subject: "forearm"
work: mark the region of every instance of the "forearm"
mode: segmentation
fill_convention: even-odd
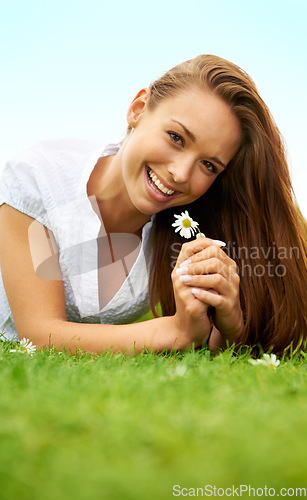
[[[169,351],[174,350],[181,350],[187,347],[191,343],[175,328],[171,317],[162,317],[135,324],[119,325],[114,325],[75,323],[62,320],[58,320],[50,321],[38,329],[33,339],[33,343],[40,347],[50,344],[56,348],[64,348],[70,351],[74,352],[79,349],[90,352],[100,353],[105,350],[109,349],[113,352],[123,352],[127,354],[134,354],[136,350],[138,353],[144,348],[157,352],[165,350]]]

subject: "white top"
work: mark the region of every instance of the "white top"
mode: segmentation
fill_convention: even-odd
[[[58,141],[49,141],[40,143],[22,152],[6,164],[0,183],[0,205],[5,203],[32,217],[51,230],[56,241],[60,266],[64,284],[67,321],[90,323],[119,324],[131,323],[139,318],[149,310],[148,299],[148,279],[151,260],[151,250],[149,239],[153,218],[143,227],[139,253],[133,265],[130,258],[130,273],[114,296],[110,297],[104,307],[100,308],[99,303],[98,278],[98,256],[97,239],[101,226],[101,219],[93,208],[95,204],[95,197],[89,198],[87,194],[87,183],[99,157],[114,154],[118,151],[120,145],[102,146],[96,142],[65,139]],[[4,332],[6,339],[18,338],[3,285],[0,269],[0,333]],[[110,263],[109,269],[116,271],[119,265],[125,269],[129,268],[124,260]],[[102,271],[108,271],[108,264]]]

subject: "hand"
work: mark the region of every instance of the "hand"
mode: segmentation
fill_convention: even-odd
[[[243,327],[243,316],[240,304],[239,288],[240,280],[237,270],[237,265],[222,249],[209,238],[201,237],[185,245],[185,259],[187,262],[175,272],[179,273],[179,279],[194,294],[198,301],[208,306],[211,305],[216,309],[213,318],[214,324],[221,334],[227,336],[239,336]]]
[[[207,313],[208,307],[207,303],[196,298],[191,291],[191,288],[186,286],[179,278],[177,271],[180,267],[180,265],[186,258],[187,252],[190,256],[193,251],[193,247],[191,242],[183,244],[174,269],[171,276],[172,280],[176,306],[176,312],[173,317],[178,336],[185,346],[193,343],[197,346],[202,345],[207,339],[209,337],[212,326]]]

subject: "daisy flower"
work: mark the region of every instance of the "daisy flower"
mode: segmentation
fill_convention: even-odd
[[[169,379],[173,380],[179,378],[183,378],[186,376],[187,370],[187,366],[185,365],[179,364],[181,365],[177,365],[174,369],[167,370],[167,373],[169,377]]]
[[[252,360],[252,359],[248,361],[253,365],[261,365],[266,366],[274,370],[276,369],[276,368],[280,363],[279,359],[278,361],[275,354],[263,354],[263,355],[262,359]]]
[[[186,211],[181,213],[181,215],[174,215],[175,218],[177,218],[176,222],[171,225],[176,228],[175,231],[176,232],[180,231],[180,236],[187,238],[191,238],[197,231],[198,230],[200,232],[198,228],[197,229],[198,223],[191,218],[187,210]]]
[[[13,349],[9,351],[12,352],[19,352],[25,354],[29,354],[27,355],[33,356],[34,353],[36,349],[36,346],[32,344],[33,343],[28,340],[30,339],[23,338],[20,342],[20,343],[17,349]]]

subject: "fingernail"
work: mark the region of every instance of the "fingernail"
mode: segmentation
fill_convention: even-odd
[[[205,237],[205,234],[203,233],[197,233],[196,238],[203,237]]]
[[[188,268],[186,267],[181,267],[183,268],[179,268],[176,270],[176,274],[179,275],[187,274],[188,270]]]
[[[221,247],[226,246],[226,243],[221,240],[217,240],[213,239],[212,242],[216,245]]]
[[[192,260],[188,259],[184,261],[180,264],[180,268],[184,267],[185,266],[186,266],[192,262],[190,261]]]
[[[180,277],[179,275],[179,280],[184,282],[188,282],[192,280],[190,279],[192,279],[190,275],[181,275]]]
[[[195,296],[198,296],[200,292],[200,290],[196,288],[192,288],[191,291]]]

